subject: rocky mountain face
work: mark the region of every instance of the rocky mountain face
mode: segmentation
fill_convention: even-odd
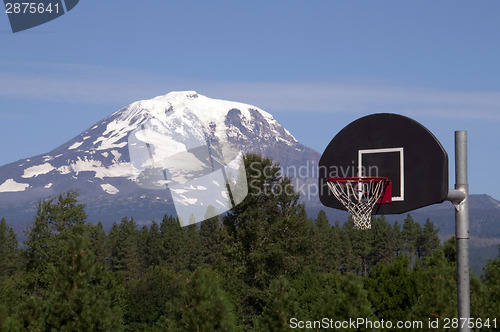
[[[188,150],[191,138],[199,138],[199,143],[208,137],[213,141],[235,147],[243,152],[254,152],[276,159],[293,178],[295,169],[301,166],[314,167],[319,159],[319,153],[301,144],[268,113],[254,106],[241,103],[208,98],[192,91],[170,93],[148,100],[137,101],[119,110],[61,146],[45,154],[25,159],[0,167],[0,215],[5,217],[10,224],[31,222],[38,201],[72,189],[79,191],[81,201],[86,203],[90,221],[109,224],[125,216],[132,216],[139,222],[148,222],[161,219],[164,214],[173,214],[172,197],[168,190],[149,189],[137,185],[137,176],[141,171],[130,155],[129,140],[132,132],[143,129],[154,121],[161,126],[162,134],[173,142],[171,148],[181,141]],[[304,183],[315,183],[315,178],[296,180],[296,184],[304,187]]]

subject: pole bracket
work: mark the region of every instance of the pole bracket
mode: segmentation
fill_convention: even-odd
[[[454,206],[456,210],[456,211],[460,211],[460,209],[465,201],[467,194],[465,190],[463,189],[449,189],[448,194],[446,198],[446,200],[450,201]]]

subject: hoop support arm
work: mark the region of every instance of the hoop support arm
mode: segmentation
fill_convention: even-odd
[[[455,207],[456,211],[459,211],[461,207],[467,196],[467,194],[465,190],[461,189],[449,189],[446,199],[447,200],[451,202]]]

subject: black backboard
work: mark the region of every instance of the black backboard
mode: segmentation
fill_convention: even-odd
[[[415,120],[397,114],[381,113],[363,117],[349,124],[334,137],[325,150],[319,162],[319,180],[320,200],[324,206],[345,210],[344,206],[339,202],[329,190],[326,182],[327,178],[338,177],[379,176],[388,177],[392,182],[392,202],[388,204],[376,204],[372,214],[397,214],[444,201],[448,192],[448,156],[440,143],[430,131]]]

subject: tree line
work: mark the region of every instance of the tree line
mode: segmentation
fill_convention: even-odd
[[[246,155],[245,160],[248,179],[254,181],[245,200],[226,215],[211,218],[183,228],[175,217],[165,216],[161,222],[140,227],[132,217],[124,217],[105,232],[102,224],[90,224],[76,192],[71,191],[40,202],[33,221],[26,231],[26,241],[19,247],[16,235],[3,218],[0,222],[0,331],[214,331],[287,331],[292,318],[303,320],[365,318],[369,320],[426,320],[432,318],[456,317],[456,251],[453,237],[441,245],[432,221],[427,220],[422,227],[408,214],[401,223],[389,224],[383,216],[372,219],[372,230],[356,230],[351,219],[341,224],[337,221],[332,225],[322,211],[314,218],[308,218],[298,195],[285,190],[261,190],[262,188],[290,186],[290,180],[280,174],[279,164],[257,155]],[[500,311],[500,257],[487,263],[483,277],[471,276],[471,317],[498,318]]]

